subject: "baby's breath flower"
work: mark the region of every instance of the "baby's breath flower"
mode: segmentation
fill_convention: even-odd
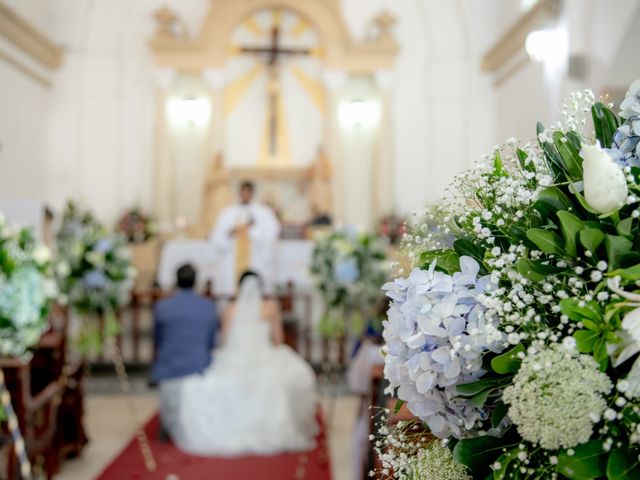
[[[428,480],[473,480],[469,474],[467,468],[463,465],[456,463],[450,450],[439,441],[435,441],[425,449],[420,450],[415,459],[410,460],[410,463],[402,479]]]

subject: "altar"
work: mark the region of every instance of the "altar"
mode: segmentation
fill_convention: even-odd
[[[166,6],[155,12],[155,31],[150,43],[156,67],[154,77],[158,86],[154,191],[154,214],[162,225],[184,224],[194,237],[207,235],[222,209],[234,201],[238,184],[248,179],[256,184],[258,200],[273,207],[283,224],[304,226],[319,218],[367,224],[392,210],[393,183],[391,152],[384,141],[392,132],[391,123],[384,118],[389,108],[389,78],[398,47],[390,32],[395,20],[391,14],[380,12],[370,20],[372,34],[365,40],[353,39],[343,21],[338,2],[331,0],[287,0],[282,2],[221,0],[205,16],[200,30],[185,32],[180,14]]]
[[[157,272],[157,282],[164,291],[174,288],[176,271],[182,264],[191,263],[198,271],[198,283],[197,287],[201,290],[205,288],[207,281],[211,281],[214,289],[214,293],[224,295],[230,294],[234,292],[223,292],[216,289],[216,285],[220,285],[224,282],[217,281],[219,274],[218,267],[218,259],[214,248],[210,241],[197,239],[175,239],[166,241],[162,247]],[[277,287],[286,287],[289,282],[293,283],[297,291],[312,292],[313,284],[309,271],[311,263],[313,244],[312,240],[288,240],[282,239],[277,242],[275,257],[275,277]]]

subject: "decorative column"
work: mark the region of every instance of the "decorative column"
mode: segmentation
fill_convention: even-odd
[[[153,208],[156,217],[161,224],[172,224],[175,217],[176,194],[175,184],[172,180],[175,176],[175,163],[167,126],[167,100],[169,91],[173,84],[176,76],[175,69],[157,69],[152,73],[156,86],[156,105],[155,150],[154,201]]]
[[[382,216],[390,214],[394,208],[394,202],[395,174],[393,166],[393,132],[391,88],[393,84],[393,73],[388,70],[380,70],[375,73],[374,78],[379,91],[380,115],[377,144],[374,159],[371,197],[374,221],[378,221]]]
[[[208,68],[203,71],[202,76],[210,91],[209,95],[211,104],[211,113],[209,129],[210,151],[212,157],[223,151],[223,140],[224,136],[223,127],[223,106],[224,76],[222,68]]]
[[[327,70],[324,75],[324,81],[327,93],[327,101],[325,137],[326,152],[333,167],[332,192],[333,190],[333,215],[335,223],[340,223],[344,219],[346,205],[344,168],[340,165],[340,139],[338,109],[341,97],[342,89],[347,79],[347,75],[344,71],[336,70]]]

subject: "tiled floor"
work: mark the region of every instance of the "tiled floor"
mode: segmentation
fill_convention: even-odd
[[[61,480],[89,480],[95,478],[132,438],[135,428],[131,408],[132,397],[113,393],[90,393],[86,400],[86,426],[91,441],[79,459],[64,462],[62,470],[57,478]],[[323,397],[322,404],[325,411],[333,410],[333,418],[329,419],[329,445],[334,480],[353,480],[352,443],[351,434],[359,401],[355,396],[342,394],[336,397],[332,410],[329,397]],[[157,409],[157,399],[155,393],[136,393],[133,399],[138,410],[139,417],[145,422]]]

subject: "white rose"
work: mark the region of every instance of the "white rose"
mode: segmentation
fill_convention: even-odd
[[[598,144],[594,145],[583,144],[580,154],[583,159],[584,181],[584,193],[586,201],[591,208],[600,213],[607,213],[618,209],[624,205],[628,194],[628,189],[626,179],[622,170]]]
[[[39,245],[34,249],[33,256],[34,259],[37,264],[42,265],[50,261],[51,257],[51,253],[49,248],[44,245]]]

